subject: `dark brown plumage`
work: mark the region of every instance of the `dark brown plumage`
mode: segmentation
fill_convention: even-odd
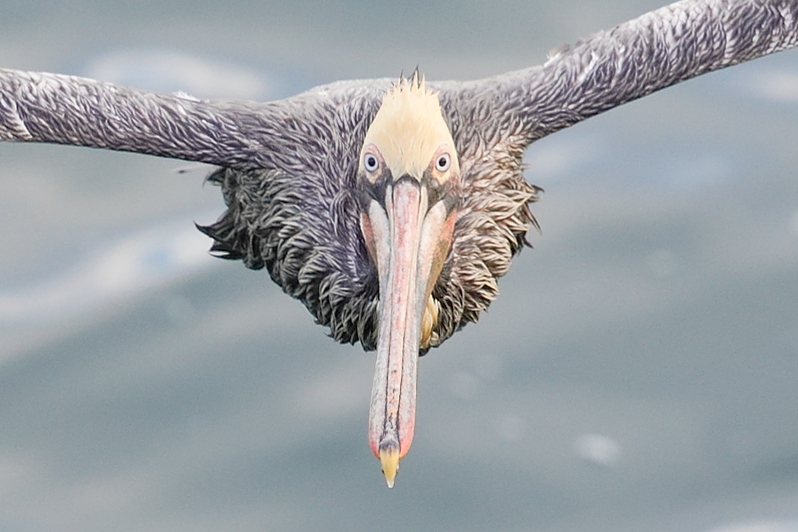
[[[340,164],[328,170],[331,176],[342,176],[337,187],[303,190],[302,179],[285,171],[219,169],[207,179],[221,187],[228,209],[215,224],[199,228],[216,241],[210,250],[222,258],[242,260],[249,269],[266,268],[272,279],[290,295],[303,302],[319,324],[329,327],[331,336],[342,343],[361,343],[368,351],[376,347],[376,311],[379,294],[374,266],[370,260],[359,228],[354,190],[356,158],[349,153],[332,152],[327,156]],[[439,345],[467,323],[475,322],[498,293],[498,279],[509,270],[513,256],[521,250],[530,226],[538,227],[528,205],[538,199],[540,189],[527,183],[523,178],[522,151],[511,152],[501,144],[486,147],[474,154],[464,146],[463,161],[477,161],[463,166],[463,196],[462,213],[455,226],[454,243],[432,295],[441,303],[441,313],[433,334],[433,346]],[[364,127],[353,139],[361,144],[366,131]]]

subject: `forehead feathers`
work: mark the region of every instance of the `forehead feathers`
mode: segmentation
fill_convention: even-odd
[[[363,147],[373,144],[379,149],[386,163],[396,178],[406,173],[420,177],[428,167],[435,153],[443,143],[449,146],[453,165],[457,165],[457,159],[451,134],[443,118],[437,94],[427,90],[423,81],[414,76],[412,81],[402,79],[384,95],[383,101],[368,130]]]

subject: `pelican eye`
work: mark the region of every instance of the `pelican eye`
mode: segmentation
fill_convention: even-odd
[[[436,170],[441,171],[439,172],[444,172],[450,168],[451,164],[451,158],[449,154],[445,153],[439,155],[437,159],[435,164]]]
[[[366,153],[364,156],[363,161],[364,168],[369,172],[373,172],[377,170],[379,163],[378,158],[374,154],[370,153]]]

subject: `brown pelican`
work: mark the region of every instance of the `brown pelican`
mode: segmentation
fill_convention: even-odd
[[[696,76],[798,45],[798,0],[689,0],[673,4],[554,52],[544,65],[477,81],[426,83],[416,74],[411,79],[338,82],[281,101],[265,103],[199,100],[182,95],[153,94],[85,79],[51,74],[0,70],[0,136],[2,140],[69,144],[157,155],[218,165],[208,180],[221,186],[228,209],[215,224],[199,228],[215,240],[211,252],[255,269],[266,267],[272,279],[288,294],[300,300],[336,340],[377,350],[368,435],[390,487],[413,438],[417,358],[478,318],[498,293],[497,283],[525,242],[526,231],[537,224],[529,208],[540,190],[524,181],[522,159],[526,147],[536,140],[619,105]]]

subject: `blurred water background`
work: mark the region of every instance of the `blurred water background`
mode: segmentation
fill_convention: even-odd
[[[542,227],[501,284],[502,294],[487,314],[421,361],[417,438],[390,492],[365,441],[373,355],[329,340],[300,304],[283,295],[264,274],[208,256],[209,241],[193,229],[193,222],[208,223],[224,210],[219,190],[202,184],[207,168],[148,157],[53,146],[0,144],[0,532],[347,530],[795,532],[798,520],[798,52],[788,52],[685,83],[548,137],[529,148],[527,178],[547,190],[534,211]],[[661,0],[279,2],[4,0],[0,6],[0,66],[77,74],[153,90],[185,91],[199,97],[272,100],[338,78],[396,77],[418,65],[429,79],[471,79],[542,63],[548,50],[656,8]]]

